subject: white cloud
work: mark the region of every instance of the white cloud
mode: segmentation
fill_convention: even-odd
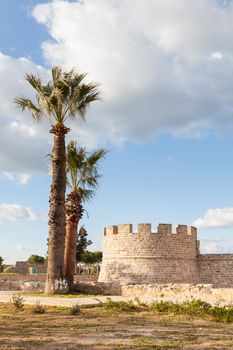
[[[106,141],[120,143],[127,139],[134,140],[146,140],[161,132],[168,132],[179,137],[201,137],[204,129],[214,128],[222,132],[231,132],[233,128],[232,113],[233,97],[231,92],[233,88],[232,74],[233,66],[233,29],[232,25],[233,7],[225,2],[210,0],[165,0],[161,1],[147,0],[83,0],[82,2],[54,1],[48,4],[37,5],[34,9],[33,14],[37,21],[47,27],[52,40],[44,42],[42,46],[46,60],[52,64],[62,65],[65,69],[76,68],[90,73],[90,79],[100,81],[104,102],[88,115],[87,123],[80,129],[75,127],[75,131],[80,141],[96,143]]]
[[[36,221],[39,217],[32,209],[28,207],[24,207],[20,205],[16,204],[7,204],[3,203],[5,204],[0,204],[0,222],[4,221],[5,220],[16,221],[23,220]]]
[[[1,171],[6,177],[20,184],[25,184],[28,180],[30,174],[37,172],[45,172],[47,168],[46,154],[52,149],[48,142],[53,139],[49,132],[49,124],[45,121],[40,124],[36,124],[29,112],[21,114],[14,104],[14,98],[24,95],[30,98],[34,99],[33,91],[24,79],[25,73],[31,73],[38,74],[48,81],[50,75],[48,71],[42,67],[35,64],[31,61],[25,58],[21,58],[17,59],[4,55],[0,53],[0,79],[3,83],[0,88],[0,102],[1,106],[0,113],[1,128],[0,133],[0,157]]]
[[[23,123],[19,123],[19,121],[14,121],[10,123],[10,128],[14,130],[17,130],[17,132],[23,134],[24,137],[33,136],[37,133],[36,132],[35,126],[33,127]]]
[[[66,69],[74,68],[89,72],[89,79],[100,82],[100,88],[103,93],[103,102],[95,104],[88,113],[87,122],[72,124],[72,133],[69,137],[76,138],[83,144],[93,146],[107,142],[122,144],[125,140],[146,141],[161,132],[167,132],[181,138],[200,137],[212,128],[222,132],[233,132],[233,126],[233,82],[232,78],[233,64],[233,28],[232,24],[233,6],[224,2],[211,0],[165,0],[161,1],[147,0],[87,0],[72,2],[61,0],[35,6],[33,13],[38,22],[47,27],[51,40],[43,43],[42,47],[47,63],[61,65]],[[0,79],[5,83],[0,86],[0,118],[1,122],[0,139],[0,157],[1,171],[10,173],[30,174],[47,170],[45,155],[51,151],[52,136],[48,134],[49,125],[45,122],[37,126],[29,113],[21,115],[14,105],[13,99],[21,94],[33,98],[33,91],[24,80],[24,73],[31,72],[38,74],[47,80],[51,77],[47,70],[25,58],[15,59],[0,53]]]
[[[31,247],[25,247],[19,244],[19,245],[16,246],[16,250],[19,251],[32,251],[33,252],[38,251],[38,249],[33,247],[29,248]]]
[[[26,185],[28,182],[31,176],[28,174],[18,174],[18,181],[20,185]]]
[[[221,60],[222,59],[224,55],[220,52],[214,52],[213,54],[212,52],[211,58],[214,60]]]
[[[26,185],[30,179],[32,177],[28,174],[24,173],[18,173],[6,172],[2,172],[2,175],[9,180],[14,182],[20,185]]]
[[[195,226],[199,228],[222,228],[233,227],[233,208],[229,207],[231,208],[224,208],[220,209],[220,208],[206,210],[208,211],[200,218],[199,218],[193,222],[193,226]]]
[[[206,254],[225,253],[232,253],[233,247],[233,242],[225,240],[216,239],[210,240],[212,239],[201,239],[201,252]]]

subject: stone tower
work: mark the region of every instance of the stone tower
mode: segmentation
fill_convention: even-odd
[[[103,247],[103,260],[98,282],[140,283],[198,283],[198,266],[197,259],[199,252],[199,241],[197,241],[197,231],[195,227],[190,227],[186,225],[178,225],[174,227],[170,224],[159,224],[156,233],[152,232],[151,228],[151,224],[139,224],[134,234],[131,223],[122,225],[106,227],[104,230]]]

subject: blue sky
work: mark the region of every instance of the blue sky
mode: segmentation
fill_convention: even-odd
[[[89,79],[99,81],[104,101],[91,107],[85,124],[80,122],[73,124],[69,139],[77,139],[79,144],[88,146],[90,150],[98,146],[107,147],[110,151],[100,167],[103,177],[95,198],[86,207],[89,217],[85,216],[84,221],[93,242],[92,249],[101,249],[103,226],[121,223],[133,223],[135,228],[137,223],[150,222],[155,230],[158,223],[193,224],[197,225],[202,252],[233,252],[233,185],[233,163],[232,159],[233,141],[233,58],[232,29],[233,9],[231,1],[199,0],[173,0],[153,1],[135,0],[133,4],[128,0],[85,0],[81,3],[74,1],[59,1],[2,0],[0,6],[0,95],[2,127],[0,133],[0,188],[1,192],[0,211],[0,255],[9,263],[25,259],[32,254],[45,255],[48,231],[47,219],[50,179],[45,155],[50,151],[52,139],[48,132],[49,126],[46,122],[36,125],[29,114],[23,116],[14,107],[13,98],[21,94],[32,97],[32,92],[23,79],[25,72],[34,72],[49,80],[51,67],[58,64],[67,69],[73,68],[88,72]]]

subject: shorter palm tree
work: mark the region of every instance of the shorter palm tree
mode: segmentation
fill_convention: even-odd
[[[67,196],[66,201],[66,229],[65,252],[64,260],[65,272],[69,288],[73,287],[76,264],[76,250],[77,236],[78,222],[82,219],[84,211],[83,203],[90,200],[95,193],[95,191],[99,184],[99,180],[101,176],[98,172],[98,166],[99,162],[106,154],[108,150],[102,149],[97,149],[90,153],[87,152],[85,147],[78,148],[75,141],[72,141],[68,144],[66,152],[67,174],[67,184],[71,191]]]

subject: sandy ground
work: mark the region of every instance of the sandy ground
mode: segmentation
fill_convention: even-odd
[[[200,350],[228,350],[233,349],[233,324],[228,325],[220,323],[213,322],[207,319],[192,319],[192,317],[157,314],[154,312],[129,312],[109,311],[102,307],[83,308],[77,316],[70,316],[65,308],[59,307],[47,307],[45,314],[37,315],[32,314],[32,306],[26,305],[22,311],[16,311],[10,303],[0,303],[0,349],[3,350],[147,350],[151,349],[158,350],[172,349],[177,350],[189,350],[193,349]],[[61,299],[57,298],[57,303],[61,303]]]
[[[22,291],[0,291],[0,302],[4,303],[5,302],[9,302],[13,295],[19,295],[23,296],[24,302],[25,304],[34,305],[38,300],[42,305],[55,306],[66,306],[68,307],[77,303],[81,306],[92,306],[101,304],[107,300],[108,296],[89,296],[81,297],[77,295],[77,297],[53,297],[55,296],[50,297],[42,296],[38,295],[34,296],[23,294]],[[135,297],[109,296],[114,301],[131,300],[135,300]],[[139,298],[145,301],[150,302],[154,301],[152,297],[147,297],[143,298]]]

